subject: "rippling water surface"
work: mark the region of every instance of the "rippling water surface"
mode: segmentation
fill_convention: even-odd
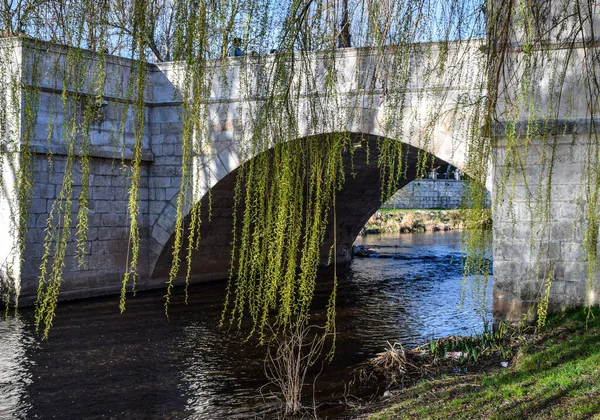
[[[260,389],[266,382],[263,373],[264,349],[244,340],[244,334],[222,331],[217,328],[224,295],[224,282],[192,286],[187,307],[183,302],[182,291],[178,290],[169,311],[170,319],[164,317],[163,291],[146,292],[128,300],[127,312],[120,316],[118,309],[118,297],[95,299],[60,304],[49,340],[42,341],[34,331],[32,310],[22,309],[18,315],[0,323],[0,419],[141,419],[168,418],[213,419],[237,417],[271,417],[273,404],[264,388],[265,399],[260,396]],[[360,239],[358,243],[379,245],[390,258],[356,258],[340,277],[337,306],[337,350],[333,362],[325,366],[317,383],[316,399],[332,406],[350,378],[348,369],[383,350],[387,342],[400,341],[406,345],[424,341],[434,336],[480,332],[484,325],[474,306],[468,299],[460,312],[461,254],[458,233],[436,233],[432,234],[369,236]],[[331,273],[323,272],[316,295],[314,320],[321,320],[331,288]],[[326,415],[344,414],[337,408]],[[489,317],[489,301],[486,312]]]

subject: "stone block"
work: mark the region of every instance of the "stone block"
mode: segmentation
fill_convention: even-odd
[[[86,236],[87,241],[94,241],[98,239],[98,228],[96,227],[88,227],[88,228],[85,234]]]
[[[583,262],[570,262],[568,261],[561,264],[564,268],[564,278],[566,282],[585,282],[587,275],[587,264]]]
[[[91,255],[102,255],[108,253],[107,246],[107,244],[111,242],[108,240],[98,240],[94,242],[93,241],[91,248]]]
[[[520,242],[515,240],[508,240],[496,239],[493,246],[494,258],[501,259],[499,260],[516,261],[522,260],[529,261],[531,254],[531,249],[529,241]]]
[[[128,214],[128,201],[124,200],[113,200],[115,201],[110,201],[106,202],[106,204],[107,212],[113,214]]]
[[[129,188],[125,187],[111,187],[112,191],[113,191],[114,197],[115,200],[124,201],[128,201],[130,192]],[[141,188],[137,190],[140,192]]]
[[[162,146],[162,156],[171,156],[176,155],[181,156],[182,154],[181,148],[176,146],[175,144],[166,144]]]
[[[152,238],[156,241],[158,245],[162,246],[166,245],[166,244],[170,237],[170,234],[158,223],[156,224],[155,224],[151,232],[151,234]],[[159,250],[159,252],[157,254],[161,252]]]
[[[162,143],[163,145],[172,144],[181,144],[181,134],[180,132],[176,134],[167,134],[163,136],[162,137]]]
[[[162,177],[167,177],[171,178],[176,177],[181,177],[181,166],[153,166],[151,169],[151,179],[158,179]]]
[[[151,182],[151,187],[154,188],[166,188],[171,187],[171,177],[165,177],[167,176],[163,177],[152,177]]]
[[[550,235],[553,240],[564,241],[572,241],[576,238],[581,238],[581,230],[579,225],[576,221],[570,220],[560,220],[556,221],[554,220],[550,222]]]
[[[88,265],[89,269],[94,271],[104,269],[114,269],[115,265],[115,257],[111,254],[97,254],[93,253],[88,257]]]
[[[115,200],[115,188],[111,187],[100,187],[92,186],[90,189],[90,198],[94,200]]]
[[[94,174],[90,175],[90,185],[95,187],[99,187],[104,186],[102,187],[111,186],[112,182],[113,176],[109,176],[93,175]]]
[[[102,220],[102,214],[100,213],[90,212],[88,215],[88,226],[92,226],[96,227],[101,226]]]
[[[179,188],[166,188],[165,191],[165,196],[167,200],[171,200],[175,198],[179,192]]]
[[[178,154],[170,154],[172,155],[156,156],[154,161],[157,166],[169,166],[180,167],[182,163],[182,161],[181,154],[177,155]]]
[[[98,241],[104,241],[112,238],[112,237],[111,233],[113,229],[106,227],[98,227],[97,237]]]
[[[175,224],[175,218],[170,216],[163,212],[163,214],[161,214],[157,220],[155,225],[154,225],[153,229],[157,226],[159,226],[164,230],[168,232],[172,230]]]
[[[126,176],[124,175],[120,175],[122,176],[111,176],[110,179],[110,185],[114,187],[128,187],[130,183],[130,179]]]
[[[165,207],[165,202],[161,201],[150,201],[149,206],[149,210],[150,214],[161,214]]]
[[[153,108],[152,113],[153,122],[161,124],[164,123],[174,123],[181,124],[182,118],[182,109],[178,106],[162,106],[160,107]],[[182,131],[177,131],[178,133]]]
[[[49,183],[57,185],[57,194],[58,192],[58,188],[60,188],[59,186],[63,184],[64,176],[64,172],[62,171],[53,170],[49,172],[48,177],[48,181]]]
[[[106,213],[110,211],[108,210],[110,201],[92,200],[88,203],[88,209],[96,213]]]
[[[528,263],[520,261],[505,261],[494,258],[493,266],[494,274],[494,279],[495,285],[504,285],[503,287],[509,287],[507,285],[511,285],[510,287],[516,287],[520,279],[526,279],[528,275]]]
[[[564,164],[560,163],[554,165],[553,170],[553,185],[555,181],[557,185],[558,184],[569,184],[580,185],[582,178],[583,169],[581,164],[572,164],[568,163]]]
[[[44,230],[46,228],[48,215],[46,214],[39,214],[36,218],[34,214],[32,217],[35,217],[35,222],[33,227]]]
[[[41,198],[33,198],[31,204],[30,212],[33,214],[48,214],[48,200]]]
[[[55,185],[51,184],[45,184],[37,183],[34,188],[34,192],[33,192],[35,197],[49,199],[54,199],[55,197]]]
[[[159,188],[151,190],[154,192],[154,199],[162,202],[166,202],[167,201],[166,196],[166,188],[162,188],[158,189]]]
[[[177,122],[174,122],[170,123],[164,123],[160,124],[160,133],[163,134],[173,134],[180,135],[182,132],[182,123]]]
[[[561,261],[583,261],[587,260],[582,244],[570,242],[561,242]]]
[[[127,222],[128,219],[126,215],[106,214],[102,214],[102,226],[113,227],[125,227],[128,225]]]
[[[141,201],[145,201],[149,199],[149,192],[148,188],[140,188],[139,193],[138,199]]]
[[[48,171],[44,169],[40,171],[36,170],[35,171],[34,175],[36,184],[45,184],[49,183],[49,175]]]

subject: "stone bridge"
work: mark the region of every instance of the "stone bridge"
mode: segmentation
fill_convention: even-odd
[[[397,86],[385,71],[397,62],[368,49],[342,49],[330,54],[310,53],[310,70],[315,72],[314,83],[298,83],[296,141],[311,141],[329,133],[347,133],[355,139],[354,167],[337,199],[337,261],[348,261],[351,257],[351,245],[365,222],[381,205],[378,139],[385,137],[404,143],[408,168],[405,184],[416,178],[418,153],[429,153],[433,166],[465,167],[465,138],[476,111],[473,105],[484,95],[485,75],[480,71],[484,57],[481,41],[440,46],[435,44],[417,45],[411,62],[405,100],[401,106],[390,99],[389,90]],[[129,243],[128,178],[133,151],[135,118],[131,100],[125,93],[133,80],[138,63],[117,57],[102,57],[84,51],[86,77],[91,80],[99,60],[106,60],[100,117],[91,126],[91,167],[88,233],[84,267],[76,262],[74,234],[68,247],[60,299],[117,293],[127,264]],[[202,203],[208,209],[208,190],[212,188],[210,221],[204,213],[200,247],[193,258],[192,282],[228,278],[232,236],[233,198],[236,172],[242,161],[254,158],[246,149],[256,127],[255,117],[266,101],[255,82],[274,57],[267,56],[224,59],[210,63],[209,98],[206,105],[203,151],[195,156],[195,175],[199,188],[190,203]],[[4,65],[13,70],[20,82],[17,89],[5,89],[4,106],[15,94],[26,105],[26,95],[33,90],[39,93],[39,105],[28,148],[33,153],[34,183],[26,247],[22,265],[11,273],[20,280],[21,303],[31,303],[35,299],[48,214],[61,189],[66,164],[63,125],[66,115],[61,100],[73,101],[76,91],[63,85],[67,48],[25,39],[4,40]],[[182,102],[186,92],[183,63],[145,64],[144,125],[139,219],[141,236],[138,289],[163,287],[169,271],[181,172]],[[515,319],[534,299],[527,258],[529,224],[526,214],[520,215],[517,233],[509,233],[509,211],[501,208],[494,215],[495,309],[498,315]],[[577,215],[561,210],[551,225],[556,232],[563,272],[552,298],[559,305],[584,302],[581,273],[566,272],[580,268],[580,255],[573,254],[582,241],[566,234]],[[14,158],[24,148],[22,141],[11,139],[8,128],[3,131],[3,191],[0,212],[2,216],[0,262],[19,261],[14,227],[7,220],[16,218],[14,180],[19,169]],[[467,54],[470,64],[458,72],[440,67],[440,53],[448,54],[447,67],[453,65],[453,54]],[[566,179],[556,206],[570,208],[577,199],[572,193],[571,179]],[[333,88],[324,81],[324,66],[327,59],[335,61],[335,80]],[[502,133],[498,133],[496,171],[502,170]],[[24,137],[19,119],[25,118],[24,108],[18,119],[5,125]],[[565,171],[576,171],[577,157],[565,158]],[[309,98],[322,98],[324,103],[318,111],[309,108]],[[328,117],[313,125],[310,112],[325,113]],[[74,198],[81,190],[81,176],[76,167]],[[517,211],[523,211],[527,197],[519,196],[515,200]],[[88,85],[79,88],[82,96],[94,94]],[[326,245],[333,243],[333,228],[326,238]],[[334,102],[328,88],[336,93]],[[35,82],[30,74],[38,72]]]

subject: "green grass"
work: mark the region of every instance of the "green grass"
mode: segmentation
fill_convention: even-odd
[[[371,419],[521,419],[575,419],[600,418],[600,311],[594,310],[595,318],[590,318],[586,325],[586,315],[583,309],[552,316],[547,327],[540,333],[528,336],[518,350],[509,368],[502,368],[489,372],[427,380],[405,390],[395,397],[393,406],[369,417]]]

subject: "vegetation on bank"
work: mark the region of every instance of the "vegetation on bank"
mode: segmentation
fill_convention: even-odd
[[[596,307],[588,318],[586,309],[572,310],[550,317],[547,326],[537,331],[526,332],[518,337],[511,348],[507,367],[502,367],[501,361],[494,357],[483,358],[475,365],[469,365],[465,370],[471,373],[463,373],[458,369],[395,392],[383,403],[388,407],[365,417],[373,420],[429,418],[459,419],[514,419],[518,418],[541,419],[555,418],[560,419],[600,418],[600,316],[600,312]]]
[[[362,234],[401,233],[412,233],[442,231],[459,230],[465,228],[466,215],[464,214],[464,210],[422,210],[400,209],[381,209],[370,218],[363,229]],[[491,227],[491,215],[488,222]]]

